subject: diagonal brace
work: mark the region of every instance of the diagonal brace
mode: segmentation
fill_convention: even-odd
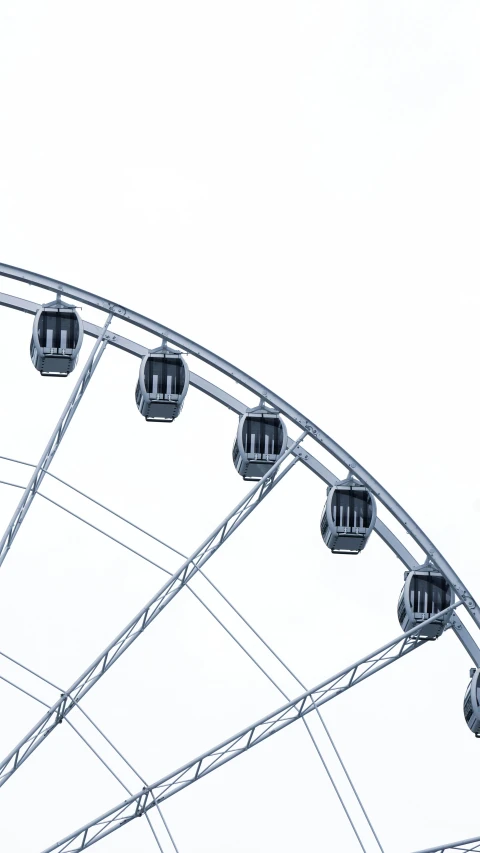
[[[17,507],[6,529],[0,542],[0,567],[6,556],[51,463],[90,381],[108,342],[105,336],[113,315],[109,314],[101,335],[97,340],[57,424],[37,465]]]
[[[473,851],[480,851],[480,836],[477,837],[455,842],[448,843],[444,845],[429,848],[418,852],[419,853],[450,853],[450,851],[460,851],[466,853],[473,853]]]
[[[278,475],[278,469],[285,460],[305,438],[305,431],[296,442],[291,445],[272,467],[225,519],[168,580],[156,594],[123,630],[57,701],[0,764],[0,788],[38,747],[50,733],[122,655],[126,650],[146,629],[208,560],[261,502],[264,498],[298,461],[295,457]]]
[[[312,690],[305,693],[178,769],[124,801],[60,841],[45,849],[42,853],[79,853],[134,819],[144,814],[157,803],[162,802],[221,766],[314,710],[422,645],[429,641],[418,637],[427,624],[439,618],[440,613],[436,615],[323,682]],[[142,811],[141,798],[148,791],[153,799],[147,801]],[[450,613],[464,602],[459,602],[442,611],[442,615]]]

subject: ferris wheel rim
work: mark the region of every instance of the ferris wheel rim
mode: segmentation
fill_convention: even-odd
[[[235,380],[273,406],[318,443],[373,493],[393,516],[401,522],[426,555],[426,566],[436,566],[448,579],[454,578],[453,588],[461,600],[457,605],[464,604],[479,627],[478,605],[441,554],[426,535],[385,489],[355,460],[339,445],[310,420],[284,400],[260,383],[217,355],[151,319],[88,292],[61,282],[0,263],[0,275],[15,279],[59,293],[106,312],[175,344],[227,376]],[[234,404],[219,400],[238,413],[248,407],[226,394]],[[111,343],[123,349],[120,339],[129,340],[108,331],[105,336]],[[93,324],[85,323],[85,331],[98,339],[102,330]],[[128,340],[128,351],[133,352],[132,347],[137,349],[136,355],[143,355],[148,349]],[[3,303],[8,307],[26,309],[19,304],[26,301],[12,296],[12,302],[16,300],[18,305]],[[201,377],[196,377],[206,385],[212,385]],[[407,523],[402,522],[402,517],[407,518]],[[218,399],[217,393],[210,395]],[[209,393],[205,386],[202,391]],[[426,545],[432,546],[427,551]],[[450,574],[445,574],[445,567]]]
[[[192,385],[229,409],[242,416],[248,408],[245,404],[205,378],[191,371],[190,376]],[[409,572],[416,570],[421,566],[407,548],[390,529],[385,522],[377,516],[374,529],[381,539],[400,560]],[[80,290],[55,280],[0,263],[0,275],[20,280],[39,287],[46,287],[45,281],[50,283],[48,289],[74,296]],[[340,480],[310,452],[306,452],[303,448],[297,447],[294,452],[298,459],[329,486],[335,486]],[[480,648],[456,612],[452,617],[452,626],[456,635],[476,666],[480,666]],[[106,336],[110,345],[142,359],[149,351],[148,348],[120,335],[107,332]],[[475,616],[468,604],[474,601],[460,580],[460,590],[455,575],[449,565],[444,561],[448,568],[446,574],[434,558],[427,555],[425,563],[435,565],[447,578],[458,595],[467,605],[466,609],[476,622]],[[0,294],[0,305],[34,315],[41,304],[8,294]],[[85,334],[98,339],[103,330],[98,325],[84,321]],[[85,291],[81,291],[84,295],[85,304],[98,307],[99,298]],[[112,312],[113,304],[103,299],[103,310]],[[384,502],[387,509],[394,517],[398,518],[388,505]],[[318,443],[329,452],[329,448],[320,441]],[[294,439],[288,438],[288,447]],[[348,460],[341,463],[348,467]],[[435,550],[434,546],[430,551],[431,555]],[[355,473],[359,480],[358,469]],[[155,321],[148,321],[158,326]],[[292,419],[287,412],[287,418]]]
[[[0,276],[13,279],[79,300],[85,304],[103,311],[175,344],[237,382],[267,402],[303,430],[368,488],[409,534],[426,555],[426,562],[435,565],[451,584],[457,596],[465,603],[467,612],[480,629],[480,606],[449,563],[422,529],[393,497],[358,461],[318,426],[281,397],[237,367],[201,345],[150,318],[110,300],[53,278],[0,262]]]

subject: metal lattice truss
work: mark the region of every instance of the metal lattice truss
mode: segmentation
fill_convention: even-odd
[[[452,842],[445,845],[429,848],[421,851],[417,851],[417,853],[450,853],[450,851],[460,851],[460,853],[472,853],[480,851],[480,835],[479,837],[467,839],[462,841]]]
[[[324,682],[241,731],[152,785],[144,787],[141,791],[43,851],[44,852],[76,853],[91,846],[127,823],[145,814],[157,804],[162,802],[260,743],[354,686],[427,642],[419,637],[426,624],[439,617],[435,616],[418,627],[404,634],[353,664]],[[461,602],[442,612],[449,612]]]
[[[145,347],[125,337],[107,330],[112,318],[121,319],[179,347],[234,380],[284,415],[303,434],[295,441],[289,437],[286,453],[179,569],[74,683],[60,697],[0,764],[0,786],[4,784],[57,726],[80,702],[85,695],[156,618],[295,464],[298,460],[329,485],[337,484],[338,478],[302,445],[305,437],[310,437],[370,490],[424,552],[426,565],[441,572],[453,588],[459,600],[454,607],[464,604],[476,627],[480,627],[480,607],[459,577],[427,536],[390,494],[349,454],[315,424],[277,395],[233,365],[201,346],[157,322],[94,294],[34,273],[0,264],[0,275],[41,287],[104,311],[109,315],[104,328],[85,322],[84,332],[98,339],[71,396],[22,496],[21,500],[0,542],[0,566],[3,561],[35,496],[106,346],[114,346],[141,358],[148,352]],[[423,644],[418,635],[422,628],[416,628],[309,691],[153,785],[144,787],[140,792],[47,850],[72,853],[84,849],[137,817],[145,815],[161,802],[297,720],[302,719],[328,701]],[[196,373],[190,373],[191,384],[240,416],[246,411],[247,405]],[[410,571],[420,565],[383,521],[377,517],[374,530]],[[449,624],[476,666],[480,666],[480,649],[455,610],[450,608]],[[0,304],[32,314],[38,310],[39,304],[7,294],[0,294]],[[438,853],[451,850],[480,851],[480,837],[442,847],[436,847],[420,853]]]
[[[166,607],[261,502],[270,491],[285,475],[295,463],[295,458],[276,476],[278,470],[284,460],[298,445],[303,436],[283,453],[284,454],[225,519],[168,580],[156,594],[78,679],[70,687],[0,764],[0,787],[8,780],[40,745],[50,733],[88,692],[106,673],[139,636],[143,633]]]
[[[107,344],[105,336],[113,315],[110,313],[103,329],[93,349],[56,426],[52,435],[29,482],[9,524],[0,542],[0,567],[4,560],[51,463],[93,375]]]

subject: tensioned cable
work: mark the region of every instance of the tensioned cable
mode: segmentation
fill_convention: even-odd
[[[232,609],[237,615],[276,659],[304,690],[307,690],[306,685],[300,680],[286,663],[262,637],[254,627],[245,618],[232,603],[207,575],[200,569],[201,574]],[[367,822],[380,849],[384,853],[381,843],[374,829],[370,819],[351,777],[347,770],[330,732],[318,708],[315,708],[316,713],[324,729],[333,748],[341,766],[358,802]]]
[[[63,505],[38,490],[37,495],[41,497],[81,521],[90,527],[123,547],[142,559],[171,576],[171,573],[157,563],[129,546],[123,542],[77,514]],[[18,484],[13,483],[9,481],[0,480],[0,484],[10,486],[16,488],[23,489],[24,487]]]
[[[142,329],[146,329],[186,349],[226,375],[234,376],[242,385],[253,392],[262,394],[294,423],[302,424],[307,419],[291,406],[246,374],[201,346],[168,328],[122,306],[113,304],[113,308],[117,316]],[[399,522],[403,523],[419,545],[427,552],[435,555],[447,577],[460,587],[462,600],[466,600],[475,621],[480,624],[478,617],[478,607],[475,601],[467,598],[468,592],[456,577],[448,564],[423,532],[394,500],[361,465],[347,456],[340,446],[314,424],[307,422],[310,433],[315,440],[324,445],[327,451],[350,469],[355,467],[362,481],[375,492],[381,501]],[[72,298],[78,298],[88,305],[110,311],[112,304],[103,298],[52,279],[2,264],[1,274],[60,293],[64,292]]]
[[[184,558],[186,557],[175,548],[169,545],[131,521],[79,489],[51,472],[47,469],[46,474],[64,485],[73,491],[79,494],[132,527],[161,544],[173,552]],[[28,467],[35,467],[33,463],[29,463],[6,456],[0,455],[0,460],[8,461]]]
[[[93,753],[102,764],[114,777],[129,795],[132,796],[132,792],[109,765],[80,732],[70,720],[66,718],[68,724],[85,744]],[[4,681],[19,691],[28,696],[43,706],[49,708],[49,705],[38,697],[1,675],[0,680]],[[146,812],[147,821],[160,851],[160,853],[164,853],[163,849],[154,828],[149,816]],[[0,652],[2,655],[45,682],[51,684],[44,678],[8,656]]]
[[[199,572],[236,614],[303,689],[307,689],[301,681],[221,591],[200,568]],[[317,707],[316,712],[338,759],[344,773],[376,841],[380,849],[384,853],[383,848],[366,810],[322,716]],[[47,471],[50,476],[118,518],[179,555],[186,558],[184,554],[88,495],[55,475]],[[40,496],[86,524],[166,573],[172,574],[155,562],[98,527],[51,498],[42,493],[38,492]],[[193,589],[187,585],[191,592],[252,661],[288,701],[287,695],[252,655],[247,650]],[[303,720],[312,741],[361,847],[365,850],[352,819],[325,762],[306,720]],[[10,457],[0,456],[1,459],[32,467],[31,463],[21,462]],[[22,488],[16,484],[5,481],[0,481],[4,484]]]
[[[47,474],[51,477],[119,519],[178,555],[186,560],[186,555],[118,513],[51,472],[47,470]],[[290,668],[276,653],[234,606],[229,600],[205,573],[201,568],[200,573],[260,641],[303,689],[307,689],[305,685],[293,672]],[[349,774],[326,724],[317,707],[316,711],[329,740],[363,813],[380,849],[384,853],[382,846],[355,786]],[[1,459],[34,468],[33,464],[0,455]],[[110,538],[127,548],[126,543],[121,543],[113,537]],[[108,536],[110,535],[91,524],[91,526]],[[141,555],[133,549],[129,549],[134,553]]]
[[[190,591],[242,650],[288,701],[289,697],[267,672],[193,589],[187,585]],[[168,574],[172,574],[156,563],[91,523],[59,503],[40,492],[37,494],[74,517],[111,539],[120,545]],[[365,849],[346,805],[336,785],[306,720],[302,720],[305,726],[333,787],[364,853]],[[240,618],[302,687],[302,683],[240,613],[228,599],[200,568],[202,575]],[[317,713],[333,747],[348,781],[351,786],[382,853],[383,849],[380,843],[366,811],[349,775],[333,740],[320,712],[316,709]],[[176,846],[162,812],[158,809],[173,845],[178,853]],[[0,483],[23,488],[15,484],[1,480]],[[80,710],[85,713],[79,704],[75,703]],[[172,550],[177,550],[171,548],[165,543],[161,543]],[[138,778],[145,784],[144,780],[137,774]],[[118,752],[112,743],[112,748]],[[181,552],[175,551],[182,556]],[[129,762],[124,759],[130,767]],[[103,507],[108,511],[108,507]],[[106,740],[111,743],[106,736]],[[155,538],[150,534],[151,538]]]
[[[69,488],[137,530],[170,550],[186,560],[186,555],[148,531],[118,513],[56,475],[48,471],[50,476]],[[285,662],[260,635],[231,602],[205,573],[201,568],[199,572],[259,640],[303,689],[307,689],[305,684],[297,677]],[[350,776],[321,713],[317,707],[316,712],[319,718],[343,770],[375,839],[380,849],[384,853],[383,848],[373,826],[356,788]],[[6,457],[0,456],[0,458],[30,466],[33,463],[26,463]],[[234,640],[237,639],[223,626]],[[259,664],[255,661],[261,670],[269,677]],[[209,611],[215,618],[215,614]]]
[[[5,677],[0,675],[0,680],[10,685],[29,697],[43,705],[49,707],[47,703],[44,702],[37,697],[33,694],[18,685]]]
[[[119,749],[118,749],[98,725],[87,713],[76,700],[70,697],[78,709],[106,741],[117,754],[133,772],[142,783],[147,787],[147,781],[138,772]],[[168,825],[159,804],[155,802],[158,813],[163,823],[174,848],[177,853],[179,852]]]
[[[146,786],[147,782],[113,743],[105,733],[80,705],[77,701],[73,699],[77,708],[132,771],[141,782]],[[63,689],[35,671],[0,650],[0,655],[32,675],[61,693],[66,693]],[[75,727],[71,724],[77,733],[87,745],[105,765],[130,795],[131,793],[123,782],[95,751],[89,742],[85,740]],[[176,853],[180,853],[179,852],[165,818],[157,802],[155,804],[159,815],[169,836]],[[47,703],[43,702],[37,697],[0,675],[1,680],[5,681],[32,698],[48,707]]]
[[[128,787],[113,770],[109,765],[78,730],[72,722],[67,717],[67,722],[80,738],[94,754],[97,758],[115,778],[129,795],[132,796],[132,792]],[[148,823],[160,851],[164,853],[163,849],[150,819],[148,819]],[[149,817],[146,813],[147,819]]]

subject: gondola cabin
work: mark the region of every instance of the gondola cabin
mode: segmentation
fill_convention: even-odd
[[[325,543],[332,553],[343,554],[357,554],[363,550],[375,524],[376,516],[376,505],[372,494],[361,484],[349,479],[330,488],[327,493],[327,499],[321,518],[321,532]]]
[[[410,630],[449,607],[454,602],[454,594],[451,586],[439,571],[420,570],[406,573],[404,586],[399,599],[397,611],[400,624],[404,631]],[[447,614],[427,625],[419,635],[424,638],[435,639],[442,633],[451,615]]]
[[[142,359],[136,391],[136,402],[139,410],[147,421],[171,422],[180,414],[189,383],[189,369],[181,354],[170,349],[160,349],[151,352]]]
[[[285,451],[287,442],[287,431],[285,425],[277,411],[260,406],[258,408],[247,411],[240,419],[236,438],[233,449],[233,461],[236,469],[244,480],[257,480],[261,479]]]
[[[466,691],[464,702],[464,714],[467,724],[476,737],[480,737],[480,668],[471,669],[471,681]]]
[[[57,300],[49,304],[42,306],[37,312],[34,320],[30,350],[32,361],[36,369],[44,376],[54,376],[65,377],[73,370],[77,362],[79,353],[83,338],[83,324],[75,307]]]

